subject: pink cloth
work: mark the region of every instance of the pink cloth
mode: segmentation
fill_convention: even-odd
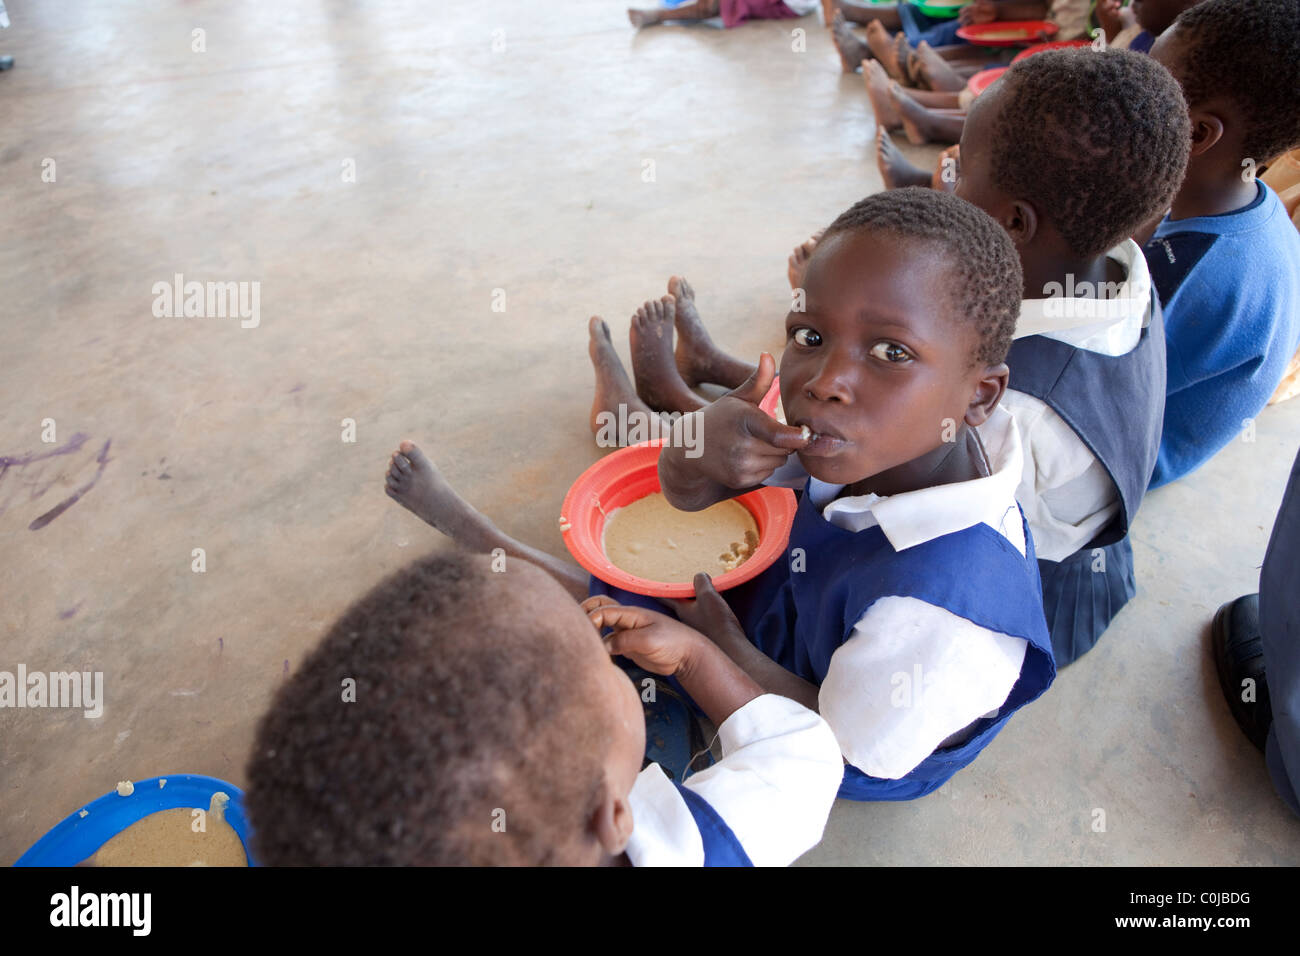
[[[780,0],[721,0],[720,11],[725,27],[730,28],[750,19],[782,19],[795,18],[800,16]]]

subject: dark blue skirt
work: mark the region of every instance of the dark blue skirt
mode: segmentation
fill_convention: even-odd
[[[1092,648],[1118,612],[1136,593],[1132,550],[1127,536],[1115,543],[1099,549],[1085,548],[1058,562],[1040,559],[1038,563],[1042,580],[1044,609],[1058,669],[1069,664]]]

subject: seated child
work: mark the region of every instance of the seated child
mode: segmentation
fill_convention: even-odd
[[[789,425],[782,425],[756,407],[773,380],[773,359],[765,355],[749,382],[700,411],[700,458],[675,458],[667,447],[659,463],[669,500],[692,509],[738,494],[766,479],[807,485],[787,555],[743,589],[727,592],[741,613],[739,619],[703,574],[696,578],[697,601],[678,604],[681,617],[710,638],[764,690],[822,710],[850,763],[840,794],[859,799],[909,799],[930,792],[975,758],[1018,709],[1044,692],[1055,675],[1031,541],[1013,494],[1022,470],[1019,438],[1009,415],[997,407],[1008,375],[1003,360],[1014,326],[1022,280],[1014,246],[993,220],[971,205],[932,190],[905,190],[868,197],[836,220],[811,254],[806,271],[807,311],[788,315],[781,390]],[[577,568],[510,538],[456,495],[420,450],[405,442],[389,467],[388,494],[467,548],[483,553],[498,548],[546,567],[577,596],[587,593],[588,580]],[[612,352],[603,323],[591,322],[599,394],[624,399],[631,386]],[[592,579],[589,587],[632,605],[654,603]]]
[[[582,609],[547,574],[525,561],[513,561],[501,572],[489,558],[454,552],[421,560],[392,575],[351,606],[280,690],[260,723],[249,764],[247,802],[257,857],[264,865],[787,865],[819,841],[843,770],[838,747],[824,720],[790,700],[765,693],[716,647],[684,624],[647,611],[592,603]],[[718,764],[677,786],[654,763],[642,769],[645,732],[639,690],[610,658],[620,653],[661,674],[675,674],[717,722],[725,756]]]
[[[864,76],[878,129],[903,128],[910,142],[917,145],[933,142],[959,142],[965,114],[974,98],[973,94],[963,87],[952,93],[948,87],[935,87],[931,90],[904,90],[897,82],[892,82],[880,64],[864,64]],[[1198,0],[1144,0],[1133,14],[1128,7],[1116,12],[1108,8],[1107,19],[1113,11],[1117,21],[1121,12],[1131,18],[1136,32],[1131,35],[1126,30],[1117,30],[1115,43],[1110,44],[1111,49],[1132,49],[1136,52],[1147,52],[1155,38],[1169,26],[1181,11],[1193,5]],[[883,148],[878,142],[878,163]],[[1118,0],[1109,1],[1118,9]]]
[[[1300,143],[1300,118],[1295,91],[1300,88],[1300,0],[1205,0],[1181,14],[1150,51],[1181,82],[1189,106],[1193,135],[1186,180],[1144,251],[1165,311],[1168,360],[1168,388],[1160,453],[1150,486],[1158,487],[1191,473],[1246,429],[1268,402],[1300,345],[1300,239],[1279,197],[1252,173]]]
[[[675,6],[651,8],[629,8],[627,12],[632,25],[638,28],[673,21],[706,20],[721,16],[725,27],[730,28],[750,19],[784,19],[802,17],[811,12],[817,7],[819,0],[688,0]]]
[[[1178,86],[1154,60],[1132,52],[1080,50],[1046,51],[1017,64],[973,104],[962,142],[962,164],[956,192],[999,220],[1015,242],[1023,269],[1024,289],[1014,344],[1009,352],[1010,384],[1001,404],[1015,419],[1024,450],[1024,469],[1017,495],[1033,533],[1042,580],[1044,607],[1058,667],[1068,664],[1093,646],[1118,611],[1136,592],[1128,530],[1142,500],[1158,454],[1164,397],[1164,341],[1160,311],[1140,249],[1128,236],[1173,198],[1185,169],[1190,135]],[[803,283],[797,263],[792,261],[792,286]]]
[[[713,620],[700,626],[765,689],[817,707],[831,725],[848,762],[841,797],[878,800],[912,799],[933,791],[978,755],[1014,712],[1047,689],[1055,674],[1043,615],[1032,541],[1013,496],[1022,468],[1019,437],[1009,416],[998,407],[1008,374],[1003,360],[1013,330],[1022,280],[1013,245],[990,217],[970,205],[931,190],[903,190],[867,197],[829,226],[805,265],[806,311],[788,314],[779,388],[788,425],[781,425],[756,407],[774,377],[774,360],[765,354],[749,381],[699,412],[704,452],[696,459],[670,444],[659,457],[664,494],[680,509],[698,510],[767,482],[801,486],[802,496],[785,559],[726,597],[735,615],[701,592]]]

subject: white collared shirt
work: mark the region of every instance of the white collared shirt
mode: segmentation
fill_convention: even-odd
[[[1024,468],[1017,496],[1032,532],[1038,557],[1060,562],[1090,542],[1120,511],[1119,491],[1103,465],[1069,425],[1043,401],[1015,389],[1015,372],[1000,404],[1015,418],[1024,454]],[[1135,348],[1150,317],[1150,275],[1140,247],[1130,238],[1107,254],[1124,268],[1126,279],[1112,298],[1059,297],[1023,300],[1015,338],[1039,334],[1079,348],[1111,356],[1123,355]]]
[[[1003,705],[1020,674],[1028,641],[986,629],[948,610],[913,597],[890,596],[876,601],[860,618],[845,643],[834,652],[819,692],[819,707],[849,762],[871,776],[889,779],[903,778],[948,738]],[[822,518],[846,530],[857,531],[878,525],[896,551],[985,522],[1025,554],[1026,546],[1014,493],[1023,468],[1020,440],[1011,415],[997,407],[980,431],[991,468],[990,476],[884,497],[873,494],[835,498],[842,488],[807,476],[795,455],[767,481],[771,484],[794,484],[803,471],[810,500],[822,509]]]
[[[724,756],[715,765],[688,778],[683,785],[701,796],[727,823],[755,866],[787,866],[819,842],[843,775],[843,761],[834,735],[823,718],[789,698],[765,693],[734,712],[718,729]],[[635,866],[702,866],[704,859],[703,838],[682,795],[656,763],[642,770],[629,796],[634,826],[626,851]]]

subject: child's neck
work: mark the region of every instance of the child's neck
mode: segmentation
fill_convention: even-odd
[[[1048,252],[1036,253],[1024,249],[1021,256],[1024,273],[1023,299],[1048,298],[1056,289],[1073,290],[1075,295],[1083,295],[1083,290],[1107,288],[1102,283],[1122,283],[1127,277],[1122,266],[1104,254],[1089,258],[1077,258]]]
[[[1258,193],[1258,188],[1253,178],[1243,179],[1243,167],[1225,167],[1218,169],[1205,170],[1189,168],[1188,174],[1173,203],[1170,214],[1171,220],[1178,220],[1229,213],[1242,209],[1254,201]]]
[[[952,442],[944,442],[931,451],[915,459],[847,486],[841,494],[852,495],[876,494],[883,497],[915,491],[928,487],[977,479],[991,474],[991,468],[982,442],[977,432],[963,423]]]

